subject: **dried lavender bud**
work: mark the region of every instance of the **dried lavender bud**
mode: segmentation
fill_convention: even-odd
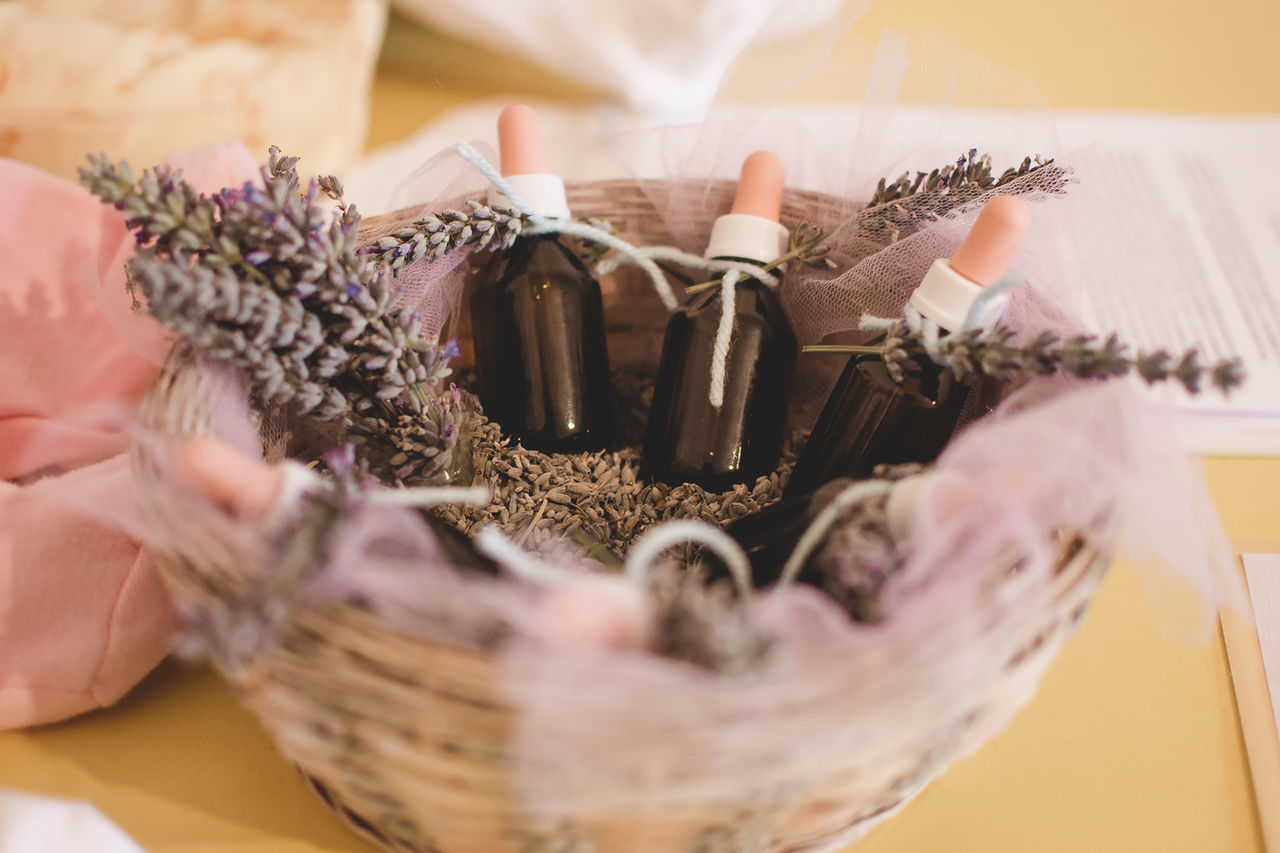
[[[827,257],[830,248],[824,242],[830,234],[807,222],[801,222],[792,232],[790,238],[789,253],[804,265],[819,269],[835,269],[835,263]]]
[[[1134,365],[1141,378],[1149,384],[1154,384],[1168,379],[1170,374],[1168,365],[1172,358],[1168,352],[1162,349],[1153,352],[1140,354]]]
[[[1113,332],[1106,339],[1101,350],[1096,352],[1095,367],[1097,375],[1117,377],[1127,375],[1131,369],[1132,363],[1127,356],[1128,345],[1121,342],[1117,334]]]
[[[1185,352],[1172,372],[1173,376],[1182,384],[1189,393],[1194,394],[1198,393],[1200,389],[1200,379],[1205,369],[1199,364],[1198,350],[1192,349]]]
[[[1049,375],[1055,372],[1056,366],[1052,351],[1058,343],[1058,336],[1052,332],[1044,331],[1037,335],[1022,348],[1021,355],[1021,365],[1024,370],[1034,375]]]
[[[332,200],[338,201],[342,201],[344,190],[342,183],[336,176],[330,175],[325,176],[319,176],[316,178],[317,184],[323,193]]]
[[[1216,364],[1211,370],[1211,384],[1224,394],[1243,383],[1245,376],[1242,362],[1237,358],[1223,361]]]
[[[1078,335],[1070,338],[1059,347],[1056,357],[1061,369],[1070,374],[1083,378],[1093,378],[1091,352],[1090,347],[1095,340],[1093,335]]]
[[[980,358],[976,357],[974,349],[978,339],[978,334],[973,331],[956,333],[948,341],[948,345],[942,348],[943,354],[949,357],[951,368],[958,381],[969,382],[979,374],[981,368]]]
[[[1022,369],[1021,350],[1012,343],[1013,334],[1011,329],[997,326],[981,338],[983,342],[978,358],[977,367],[980,373],[1004,381],[1014,378]]]
[[[894,381],[900,383],[905,380],[904,365],[909,363],[910,355],[904,347],[905,339],[891,333],[884,339],[882,357],[888,373]]]
[[[576,254],[588,268],[594,267],[610,250],[608,246],[595,242],[575,238],[573,248]],[[587,217],[582,220],[590,226],[614,236],[617,234],[616,228],[610,222],[592,217]]]

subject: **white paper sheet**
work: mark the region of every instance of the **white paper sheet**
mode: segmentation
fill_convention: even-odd
[[[1189,447],[1197,451],[1242,455],[1280,453],[1280,176],[1266,165],[1280,146],[1280,118],[1213,119],[1147,116],[1078,116],[1065,116],[1060,124],[1066,145],[1095,143],[1089,152],[1095,174],[1113,177],[1102,186],[1113,187],[1118,220],[1099,224],[1098,228],[1123,228],[1134,235],[1134,255],[1150,259],[1166,283],[1161,294],[1135,293],[1115,286],[1102,269],[1086,279],[1092,317],[1100,328],[1115,329],[1137,346],[1198,347],[1207,360],[1236,355],[1247,365],[1248,382],[1228,399],[1212,392],[1194,397],[1175,393],[1173,402],[1185,413],[1182,428]]]
[[[138,853],[144,853],[142,849],[89,803],[37,796],[0,789],[0,853]]]

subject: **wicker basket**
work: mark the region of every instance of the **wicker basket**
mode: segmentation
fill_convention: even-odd
[[[798,851],[838,849],[899,808],[952,761],[978,747],[1030,699],[1057,649],[1080,621],[1110,557],[1079,535],[1060,535],[1056,564],[1039,574],[1041,611],[1012,613],[997,605],[1001,585],[1019,573],[1018,565],[992,566],[987,584],[992,602],[989,630],[1002,636],[1002,648],[1012,651],[992,682],[980,686],[980,703],[948,708],[934,728],[909,733],[913,751],[894,767],[870,766],[856,754],[849,755],[845,770],[791,798],[763,804],[745,794],[742,801],[648,811],[585,813],[548,820],[523,807],[512,778],[512,743],[520,712],[502,690],[501,657],[475,649],[442,644],[385,625],[365,610],[339,602],[294,609],[270,654],[252,658],[222,673],[322,799],[356,831],[391,850],[496,853],[503,851],[653,851]],[[176,349],[143,408],[144,426],[166,437],[182,437],[211,431],[206,371],[184,351]],[[179,606],[237,600],[254,580],[231,552],[214,549],[199,564],[159,553],[157,562]],[[656,218],[647,193],[632,181],[570,186],[570,201],[580,214],[607,217],[625,238],[639,242],[667,237],[645,231]],[[789,194],[784,217],[813,220],[819,207],[845,203],[819,194]],[[262,424],[266,457],[280,456],[279,426],[267,417]],[[143,452],[137,461],[146,502],[148,482],[156,482],[155,462]]]

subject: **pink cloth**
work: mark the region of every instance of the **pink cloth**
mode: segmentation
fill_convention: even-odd
[[[0,160],[0,413],[0,482],[0,520],[0,728],[51,722],[115,702],[166,655],[174,620],[168,597],[148,555],[123,533],[41,496],[27,485],[44,477],[64,477],[67,486],[105,476],[118,485],[121,501],[128,501],[127,426],[151,382],[170,341],[154,321],[130,311],[123,266],[134,245],[121,215],[77,186],[19,163]],[[256,162],[242,145],[228,145],[187,152],[171,160],[198,187],[207,191],[240,183],[256,174]]]

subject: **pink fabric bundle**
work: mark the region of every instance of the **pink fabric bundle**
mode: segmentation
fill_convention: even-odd
[[[75,481],[118,483],[120,505],[130,501],[126,452],[131,441],[126,426],[149,386],[170,341],[152,321],[130,311],[123,266],[133,249],[122,215],[74,185],[14,161],[0,160],[0,321],[0,728],[51,722],[114,702],[161,660],[168,651],[173,617],[168,597],[145,550],[117,529],[69,510],[63,502],[48,500],[30,485],[48,477],[60,477],[59,492],[73,491]],[[254,176],[256,161],[241,145],[197,149],[171,160],[198,186],[211,191]]]

